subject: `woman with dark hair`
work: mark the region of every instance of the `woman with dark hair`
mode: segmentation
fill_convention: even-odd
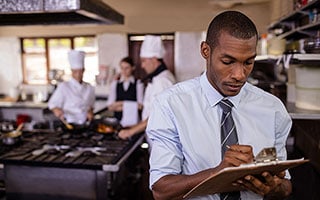
[[[107,105],[109,110],[114,112],[114,116],[121,122],[123,126],[129,126],[135,124],[139,121],[138,111],[142,109],[142,105],[144,89],[144,86],[142,82],[134,77],[133,73],[135,68],[132,58],[128,57],[124,57],[120,62],[120,76],[115,80],[111,84]],[[124,114],[131,116],[127,116],[123,117]],[[130,118],[130,121],[125,120]]]

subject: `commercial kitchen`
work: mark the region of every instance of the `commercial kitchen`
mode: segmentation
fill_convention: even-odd
[[[1,135],[0,156],[0,199],[124,199],[153,199],[148,187],[148,147],[143,132],[128,140],[120,140],[116,134],[120,127],[106,107],[110,85],[115,75],[119,73],[119,63],[122,58],[128,56],[132,57],[136,65],[135,75],[140,79],[146,75],[140,65],[139,50],[146,34],[161,35],[166,51],[164,62],[179,82],[198,76],[205,70],[205,61],[200,54],[200,44],[205,38],[207,25],[215,15],[224,10],[238,10],[249,16],[256,25],[260,36],[257,47],[254,69],[247,81],[280,98],[285,105],[293,121],[293,125],[287,141],[288,159],[304,158],[310,160],[306,164],[290,169],[293,192],[289,199],[319,199],[320,193],[320,53],[320,0],[144,0],[132,1],[126,0],[4,0],[0,2],[0,128]],[[71,74],[66,55],[71,48],[86,51],[84,80],[95,87],[94,123],[76,130],[69,130],[48,108],[48,101],[60,82],[70,79]],[[111,126],[113,130],[110,134],[97,131],[100,125]],[[20,128],[21,135],[9,139],[3,136]]]

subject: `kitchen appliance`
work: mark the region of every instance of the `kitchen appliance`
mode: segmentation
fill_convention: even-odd
[[[16,1],[8,0],[2,0],[0,3],[0,25],[55,25],[60,24],[64,25],[77,24],[124,24],[124,17],[119,13],[100,0],[66,0],[62,1],[52,0],[14,0]]]
[[[51,132],[39,131],[32,131],[23,133],[22,143],[9,151],[3,152],[0,156],[0,163],[4,165],[4,169],[6,190],[6,200],[33,199],[45,199],[49,200],[58,199],[88,200],[109,199],[114,193],[114,187],[119,187],[118,183],[121,176],[118,176],[123,170],[124,163],[138,146],[142,143],[144,136],[140,134],[134,137],[130,140],[119,140],[109,135],[103,134],[88,130],[78,134],[62,131]],[[29,186],[32,182],[32,187]]]

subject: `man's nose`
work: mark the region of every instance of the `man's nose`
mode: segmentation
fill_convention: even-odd
[[[246,79],[245,66],[242,64],[236,64],[233,69],[232,72],[232,78],[233,78],[239,81],[244,81],[242,80]]]

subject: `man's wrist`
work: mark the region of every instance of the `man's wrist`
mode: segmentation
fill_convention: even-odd
[[[286,179],[282,179],[281,183],[272,191],[267,195],[264,196],[264,200],[282,200],[290,195],[292,191],[292,188],[290,180]]]

